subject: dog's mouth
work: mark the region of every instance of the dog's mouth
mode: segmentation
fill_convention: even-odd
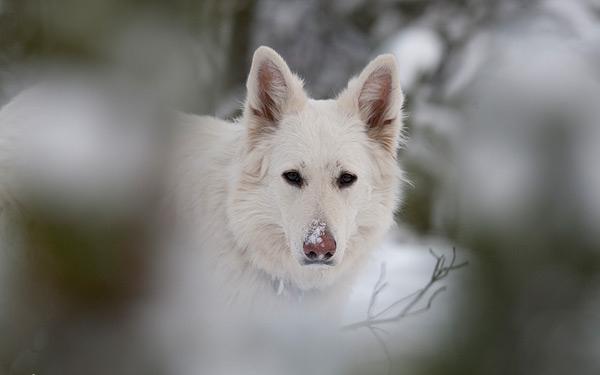
[[[315,260],[303,259],[300,263],[304,266],[319,266],[334,267],[336,264],[336,262],[332,260]]]

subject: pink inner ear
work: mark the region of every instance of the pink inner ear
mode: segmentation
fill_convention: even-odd
[[[260,66],[258,70],[258,102],[259,108],[252,108],[254,114],[267,120],[273,122],[279,120],[281,109],[280,107],[284,101],[287,90],[287,86],[282,71],[271,61],[265,61]]]
[[[359,108],[364,120],[369,127],[376,127],[391,123],[391,119],[385,119],[389,108],[392,89],[392,78],[388,69],[384,67],[380,67],[370,74],[364,84],[359,97]]]

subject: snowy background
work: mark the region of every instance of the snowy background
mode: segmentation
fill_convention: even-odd
[[[456,246],[459,262],[468,261],[468,267],[453,271],[439,285],[447,288],[424,313],[384,326],[385,349],[367,329],[349,333],[348,341],[355,360],[342,373],[479,374],[596,374],[600,372],[600,294],[600,123],[600,0],[247,0],[163,1],[75,0],[0,0],[0,105],[42,77],[91,76],[116,83],[122,96],[132,89],[146,99],[115,115],[118,123],[136,124],[128,116],[156,126],[131,126],[125,133],[98,134],[92,126],[47,145],[59,161],[61,156],[80,162],[66,166],[57,161],[48,181],[54,190],[34,193],[57,204],[79,198],[92,206],[82,208],[92,221],[104,220],[118,232],[69,222],[67,238],[77,232],[76,248],[92,244],[85,253],[56,252],[33,265],[7,250],[16,239],[0,231],[4,246],[0,259],[0,374],[81,373],[82,363],[91,363],[85,373],[164,373],[160,356],[153,356],[153,343],[139,342],[129,321],[132,301],[140,298],[148,253],[108,251],[126,232],[140,235],[132,241],[147,241],[147,210],[151,210],[152,194],[137,194],[140,183],[159,182],[143,161],[156,157],[144,153],[164,146],[158,129],[165,115],[158,108],[173,108],[231,118],[239,115],[251,54],[260,44],[274,47],[305,80],[308,91],[316,98],[333,97],[375,54],[393,52],[399,61],[401,82],[407,97],[407,144],[399,154],[412,182],[394,228],[359,280],[344,318],[349,323],[364,319],[383,262],[388,286],[377,301],[382,307],[427,285],[436,261],[428,249],[449,257]],[[104,172],[99,196],[74,182],[67,178],[88,161]],[[114,159],[97,159],[92,149],[112,147],[124,162],[116,169]],[[58,103],[72,120],[86,111],[83,104],[75,111]],[[124,199],[131,203],[128,213],[110,211]],[[93,148],[70,147],[91,141]],[[44,242],[45,232],[33,239]],[[74,94],[83,103],[86,95]]]

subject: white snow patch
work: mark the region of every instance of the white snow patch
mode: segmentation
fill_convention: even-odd
[[[327,225],[326,223],[318,219],[314,219],[311,223],[307,230],[305,234],[304,241],[305,244],[318,244],[322,243],[322,237],[325,232]]]

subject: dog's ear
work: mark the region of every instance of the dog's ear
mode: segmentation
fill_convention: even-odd
[[[396,60],[392,54],[386,54],[377,57],[367,65],[358,77],[351,80],[346,90],[340,95],[339,100],[358,114],[361,120],[365,125],[369,136],[380,143],[384,148],[395,155],[398,145],[402,124],[402,108],[404,97],[400,85]]]
[[[255,51],[250,72],[247,81],[247,96],[244,111],[244,115],[247,121],[248,133],[251,140],[263,134],[272,132],[277,126],[283,115],[288,112],[301,109],[307,99],[302,82],[297,76],[292,73],[282,57],[273,50],[262,45]]]

